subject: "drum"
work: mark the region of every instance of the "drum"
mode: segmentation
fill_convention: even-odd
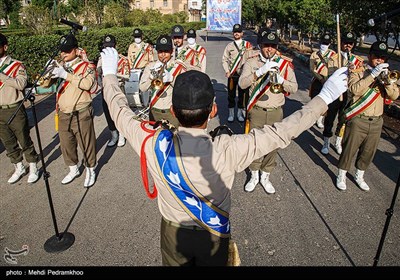
[[[144,107],[141,100],[140,96],[139,83],[142,72],[142,70],[140,69],[133,69],[130,71],[129,80],[125,81],[124,88],[130,107]]]

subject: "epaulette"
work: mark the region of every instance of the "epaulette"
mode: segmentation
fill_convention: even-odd
[[[246,58],[249,59],[259,56],[260,52],[260,50],[249,49],[247,50],[246,51]]]
[[[282,59],[286,60],[290,62],[294,61],[293,60],[292,58],[282,55],[280,55]]]

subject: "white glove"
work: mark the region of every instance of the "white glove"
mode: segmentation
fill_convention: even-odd
[[[267,61],[264,65],[259,68],[255,73],[257,77],[259,77],[265,74],[273,69],[273,68],[278,67],[278,64],[276,62],[272,61]]]
[[[67,74],[68,74],[66,70],[63,67],[59,66],[60,67],[56,67],[52,70],[52,74],[51,77],[54,78],[60,78],[65,79],[67,78]]]
[[[372,69],[371,74],[374,78],[378,77],[382,72],[387,71],[388,71],[389,64],[387,63],[383,63],[376,66],[376,67]]]
[[[163,81],[164,83],[171,82],[173,81],[173,77],[172,73],[169,72],[165,70],[163,76]]]
[[[105,76],[109,74],[116,75],[117,71],[118,63],[118,53],[115,48],[110,47],[106,47],[101,53],[102,63],[102,68],[103,76]]]
[[[338,98],[341,94],[348,90],[348,85],[347,76],[348,68],[346,67],[342,67],[335,71],[328,79],[324,84],[322,89],[318,95],[318,96],[322,98],[327,105],[328,105]]]
[[[278,84],[283,84],[283,83],[285,80],[281,75],[277,75],[277,80]]]

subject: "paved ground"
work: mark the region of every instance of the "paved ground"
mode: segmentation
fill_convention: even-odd
[[[371,192],[363,192],[355,186],[352,169],[348,177],[348,191],[340,192],[334,186],[338,155],[333,152],[325,157],[320,152],[322,144],[322,131],[314,126],[296,138],[289,147],[279,152],[276,170],[271,174],[271,180],[277,190],[275,195],[267,195],[259,185],[250,195],[244,192],[243,187],[247,179],[247,172],[237,174],[232,194],[232,234],[238,245],[243,266],[282,267],[337,267],[372,266],[386,220],[385,211],[390,205],[399,174],[400,144],[391,134],[383,133],[375,159],[366,174],[366,180],[371,186]],[[30,252],[14,256],[16,264],[7,263],[5,255],[0,261],[0,266],[5,270],[11,267],[26,272],[25,267],[37,266],[54,267],[79,266],[82,270],[85,266],[138,267],[161,265],[159,246],[159,233],[160,217],[156,201],[147,198],[143,189],[140,174],[139,158],[128,145],[121,148],[105,148],[110,136],[98,97],[94,99],[98,165],[96,169],[98,176],[96,184],[90,189],[83,189],[84,174],[69,185],[63,186],[60,182],[68,171],[62,160],[53,118],[54,95],[37,103],[36,108],[40,138],[47,170],[50,174],[48,181],[59,232],[71,232],[75,237],[75,242],[69,249],[59,253],[47,253],[44,249],[45,242],[56,233],[50,210],[46,182],[42,179],[30,187],[26,182],[26,177],[14,185],[5,183],[13,171],[3,147],[0,146],[1,171],[0,176],[0,250],[22,250],[26,244]],[[230,34],[210,34],[207,42],[199,40],[207,49],[207,71],[213,81],[216,92],[221,123],[225,123],[227,112],[226,82],[220,61],[225,45],[232,40]],[[400,235],[399,198],[397,198],[394,213],[389,226],[378,265],[400,267]],[[311,77],[308,70],[299,60],[295,59],[296,73],[299,84],[299,92],[288,98],[284,109],[286,116],[310,100],[307,93]],[[235,122],[231,127],[237,134],[243,131],[242,125]],[[246,32],[246,38],[255,43],[255,35]],[[35,143],[39,143],[33,128],[31,132]],[[32,110],[28,112],[32,123]]]

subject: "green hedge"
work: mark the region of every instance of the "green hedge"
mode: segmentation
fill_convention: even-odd
[[[58,34],[30,36],[26,34],[22,35],[8,35],[9,47],[9,54],[14,58],[22,61],[26,66],[30,83],[34,81],[36,75],[40,73],[47,61],[55,51],[62,35],[69,33],[69,29],[63,32],[59,31]],[[122,28],[90,29],[86,32],[79,32],[76,36],[79,42],[79,46],[85,49],[90,60],[96,62],[99,56],[99,43],[106,34],[111,34],[116,37],[117,43],[117,50],[126,56],[129,45],[134,41],[132,35],[134,27],[124,27]],[[143,32],[145,41],[155,43],[158,36],[164,34],[170,34],[173,24],[169,25],[157,26],[144,26],[140,27]],[[183,24],[182,25],[186,31],[191,28],[198,30],[205,27],[205,22],[192,22]]]

